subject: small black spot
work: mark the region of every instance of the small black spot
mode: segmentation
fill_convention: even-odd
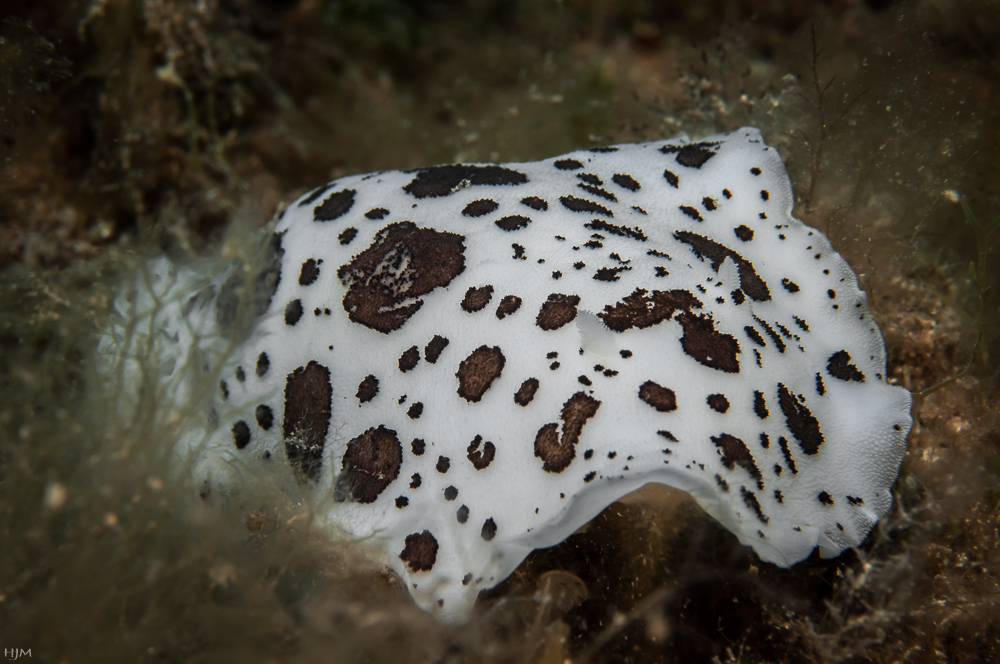
[[[617,197],[613,193],[609,192],[604,189],[586,184],[580,183],[578,187],[594,195],[613,202],[617,202]]]
[[[333,193],[320,205],[314,208],[313,217],[314,221],[321,222],[333,221],[345,214],[350,210],[354,203],[356,190],[346,189],[341,191]]]
[[[560,279],[562,276],[562,272],[560,271],[555,271],[553,272],[552,273],[552,277],[555,281],[556,280]]]
[[[599,186],[603,185],[603,181],[597,176],[593,174],[587,173],[577,174],[576,177],[582,181],[590,184]]]
[[[303,307],[300,299],[294,299],[287,304],[284,313],[284,321],[287,326],[294,326],[299,321],[303,313]]]
[[[522,304],[521,298],[513,295],[507,295],[501,299],[501,301],[496,311],[496,318],[502,320],[507,316],[516,312]]]
[[[664,171],[664,177],[669,184],[675,188],[679,188],[679,180],[677,175],[668,169]]]
[[[458,489],[454,486],[448,486],[444,491],[444,496],[447,501],[453,501],[457,498],[458,494]]]
[[[832,506],[836,503],[827,491],[821,491],[817,496],[817,498],[821,504]]]
[[[460,306],[465,311],[469,313],[478,312],[487,306],[491,300],[494,289],[493,285],[486,285],[481,287],[470,287],[466,292]]]
[[[224,380],[220,380],[219,387],[220,385],[220,391],[222,392],[223,400],[228,400],[229,396],[229,390],[227,382]]]
[[[631,176],[624,174],[614,174],[612,177],[612,181],[619,186],[630,191],[638,191],[642,186]]]
[[[596,476],[596,471],[589,471],[584,477],[584,481],[587,483],[591,482]]]
[[[697,221],[704,221],[697,209],[690,206],[683,205],[678,208],[685,214],[685,215]]]
[[[318,277],[320,273],[317,261],[311,258],[303,262],[299,277],[299,284],[305,286],[314,283]]]
[[[530,196],[521,199],[521,203],[526,206],[537,211],[544,211],[548,209],[548,203],[543,199],[534,196]]]
[[[429,343],[424,347],[424,356],[426,361],[432,364],[436,363],[442,352],[449,345],[449,340],[439,335],[435,335]]]
[[[781,282],[783,286],[787,291],[791,293],[797,293],[800,289],[798,285],[787,278],[783,278]]]
[[[379,220],[385,217],[389,214],[389,210],[380,207],[378,208],[374,208],[370,210],[363,215],[370,220]]]
[[[395,499],[395,506],[400,509],[404,508],[408,506],[409,502],[408,498],[404,496],[400,496]]]
[[[511,245],[514,251],[514,255],[511,257],[514,259],[526,260],[525,249],[521,244],[514,243]]]
[[[235,377],[240,383],[244,383],[246,379],[246,376],[242,366],[238,366],[235,372]]]
[[[759,438],[761,445],[764,449],[769,449],[770,442],[769,437],[767,433],[762,432]]]
[[[821,396],[825,395],[825,386],[821,375],[818,371],[815,375],[816,389],[817,393]]]
[[[370,401],[378,394],[379,388],[379,380],[373,375],[369,375],[359,384],[356,395],[360,403],[365,403]]]
[[[269,357],[265,352],[261,352],[258,357],[256,365],[256,375],[260,378],[264,377],[268,372],[270,365]]]
[[[420,353],[417,346],[412,346],[402,353],[398,361],[398,367],[401,372],[406,372],[411,370],[417,366],[420,358]]]
[[[416,402],[411,405],[407,412],[408,417],[414,420],[418,419],[422,414],[424,406],[421,402]]]
[[[232,428],[233,437],[236,448],[240,450],[244,449],[250,442],[250,431],[246,422],[242,420],[235,422]]]
[[[769,192],[766,190],[761,190],[760,195],[761,199],[765,201],[769,200]]]
[[[791,455],[791,452],[788,446],[788,443],[785,437],[779,436],[778,442],[781,449],[787,465],[793,474],[797,474],[797,468]],[[780,468],[777,472],[780,474]]]
[[[502,186],[519,185],[528,182],[527,176],[523,173],[497,165],[482,166],[459,164],[447,164],[420,169],[414,179],[403,188],[405,192],[419,199],[430,197],[441,197],[450,195],[456,192],[460,184],[466,181],[474,186]]]
[[[273,411],[267,405],[261,404],[255,408],[255,418],[259,426],[266,431],[270,429],[274,422]]]
[[[728,399],[722,394],[712,394],[707,397],[707,402],[710,407],[720,413],[726,413],[730,406]]]
[[[741,496],[744,502],[755,514],[762,523],[767,524],[769,520],[767,516],[764,515],[759,502],[755,494],[744,487],[741,487]]]
[[[836,297],[836,292],[832,289],[828,289],[827,294],[829,299],[835,299]]]
[[[821,430],[819,422],[805,404],[800,401],[785,385],[778,383],[778,397],[779,405],[786,418],[786,425],[795,438],[803,452],[809,455],[816,455],[824,442],[824,436]]]
[[[741,289],[734,289],[730,294],[736,305],[742,305],[745,300],[745,295]]]
[[[436,466],[437,471],[442,474],[446,474],[450,467],[450,458],[443,456],[439,456]]]
[[[766,401],[763,392],[755,390],[754,395],[754,401],[753,408],[756,415],[762,420],[767,418],[769,414],[766,405]]]
[[[495,225],[505,231],[510,232],[518,230],[526,227],[531,223],[531,219],[522,215],[509,215],[494,221]]]
[[[350,227],[340,233],[338,237],[339,243],[342,245],[349,245],[355,238],[358,232],[356,228]]]
[[[457,510],[456,515],[457,521],[461,524],[465,524],[468,520],[470,510],[467,505],[463,505]],[[471,574],[466,576],[466,580],[467,579],[471,580]],[[463,585],[467,585],[467,581],[463,579]]]
[[[619,272],[629,271],[632,268],[628,266],[619,266],[617,267],[604,267],[597,270],[593,276],[594,281],[595,280],[610,282],[617,281],[620,279]]]
[[[675,161],[684,166],[690,168],[700,168],[710,159],[716,154],[719,144],[715,143],[700,142],[689,144],[682,146],[675,146],[669,145],[661,147],[660,151],[665,154],[676,153]]]
[[[865,376],[855,365],[851,363],[851,355],[845,350],[841,350],[834,353],[829,357],[827,365],[827,371],[836,378],[843,381],[865,382]]]
[[[463,209],[462,214],[469,217],[480,217],[495,211],[500,205],[491,199],[480,199],[471,202]]]
[[[420,487],[422,482],[421,478],[419,473],[414,473],[411,477],[411,481],[409,485],[410,489],[416,489]]]
[[[753,175],[758,176],[760,175],[762,171],[759,167],[754,167],[750,169],[750,171]]]
[[[583,164],[577,160],[573,159],[561,159],[554,162],[555,169],[564,170],[573,170],[577,169],[582,168]]]
[[[708,211],[713,211],[717,209],[717,205],[714,199],[707,196],[703,198],[702,203],[703,207]]]
[[[560,201],[564,207],[572,211],[577,212],[593,213],[600,214],[607,217],[614,217],[613,213],[608,209],[592,201],[572,196],[561,196]]]
[[[411,442],[411,452],[416,456],[421,456],[424,454],[426,447],[425,440],[417,438]]]
[[[620,350],[619,353],[622,358],[626,359],[631,358],[633,354],[632,351],[628,350]]]
[[[722,193],[723,195],[726,199],[730,199],[732,198],[732,194],[729,189],[723,189]]]
[[[734,232],[739,239],[744,242],[747,242],[752,240],[754,236],[754,231],[745,225],[740,225],[734,229]]]
[[[592,381],[585,375],[582,375],[578,376],[578,382],[586,386],[590,386],[592,385]]]
[[[593,230],[604,231],[616,236],[625,237],[645,242],[647,238],[641,228],[632,228],[622,225],[616,225],[597,219],[595,219],[583,225],[584,227]],[[602,239],[604,237],[595,233],[591,236]],[[591,247],[591,243],[589,242],[583,246]],[[599,243],[596,243],[598,247],[603,246]]]
[[[489,518],[484,522],[481,533],[482,540],[489,541],[493,540],[497,532],[497,526],[493,518]]]

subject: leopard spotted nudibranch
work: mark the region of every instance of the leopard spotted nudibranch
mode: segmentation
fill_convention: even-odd
[[[780,157],[752,127],[692,142],[685,138],[591,149],[530,163],[445,165],[346,177],[311,191],[290,205],[273,225],[272,262],[257,281],[252,331],[225,363],[216,400],[204,405],[208,436],[186,436],[186,449],[197,454],[196,481],[223,485],[244,467],[269,468],[294,478],[313,494],[319,522],[329,533],[363,540],[403,580],[419,606],[449,620],[467,619],[479,591],[499,584],[532,550],[557,544],[618,498],[649,482],[681,488],[767,562],[787,567],[818,549],[827,557],[859,544],[889,508],[910,425],[910,393],[887,383],[884,342],[851,269],[823,235],[792,217],[792,189]],[[183,289],[197,280],[191,271],[160,262],[146,283],[166,304],[156,311],[168,339],[186,349],[226,328],[233,316],[232,275],[193,295]],[[117,328],[102,346],[113,351]]]

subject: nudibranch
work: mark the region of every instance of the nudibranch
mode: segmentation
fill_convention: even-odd
[[[692,141],[682,138],[587,149],[531,163],[445,165],[345,177],[312,190],[287,207],[273,225],[272,263],[256,282],[252,330],[225,365],[215,403],[205,404],[208,445],[187,445],[199,458],[195,472],[219,484],[247,467],[274,468],[293,477],[314,496],[318,524],[333,536],[361,540],[401,578],[419,606],[448,620],[467,619],[479,592],[503,581],[532,550],[559,543],[614,501],[647,483],[662,483],[687,492],[764,561],[789,567],[816,549],[827,558],[860,543],[889,508],[911,421],[909,392],[887,383],[885,345],[852,270],[821,233],[792,217],[793,195],[781,158],[754,128]],[[222,276],[213,288],[165,309],[164,333],[182,347],[232,325],[237,278]],[[176,269],[161,263],[155,278],[176,277]]]

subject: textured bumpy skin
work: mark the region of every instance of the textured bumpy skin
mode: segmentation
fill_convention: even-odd
[[[347,177],[314,190],[292,204],[277,222],[279,279],[266,310],[226,371],[215,411],[220,418],[199,473],[284,463],[315,494],[323,527],[367,541],[403,580],[420,606],[447,619],[465,619],[479,591],[501,582],[534,549],[557,544],[615,500],[649,481],[684,489],[765,561],[788,567],[818,547],[825,557],[859,544],[888,508],[910,425],[910,393],[886,383],[884,343],[850,268],[822,234],[791,217],[791,187],[779,156],[753,128],[691,142],[685,138],[586,150],[532,163],[441,166]],[[222,286],[217,309],[227,308]]]

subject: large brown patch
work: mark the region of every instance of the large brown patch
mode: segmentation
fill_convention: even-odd
[[[341,480],[346,482],[352,496],[358,503],[372,503],[398,476],[402,460],[402,447],[395,431],[381,425],[377,428],[370,428],[349,442],[342,461],[343,474]]]
[[[687,231],[675,231],[674,238],[689,245],[694,253],[701,259],[708,259],[712,268],[716,273],[727,257],[732,259],[737,266],[743,292],[752,299],[759,302],[772,299],[767,285],[764,281],[756,272],[754,266],[735,251],[706,237]]]
[[[505,364],[505,358],[499,347],[488,347],[482,344],[460,363],[458,372],[454,375],[459,379],[458,394],[470,402],[478,402],[496,379],[500,376]]]
[[[549,423],[539,429],[534,444],[534,455],[543,461],[543,471],[554,473],[560,473],[568,467],[575,457],[575,448],[578,443],[584,426],[588,420],[596,414],[601,402],[581,391],[576,393],[565,402],[561,410],[562,434],[560,438],[558,431],[559,423]]]
[[[574,320],[577,314],[577,310],[580,300],[579,296],[554,293],[549,295],[546,301],[541,307],[536,317],[536,325],[546,331],[556,330]]]
[[[398,222],[385,227],[377,233],[370,247],[339,268],[338,277],[348,289],[342,304],[352,321],[383,333],[388,333],[400,328],[424,303],[419,297],[436,288],[445,286],[465,270],[464,249],[464,236],[418,227],[411,222]]]
[[[413,572],[429,571],[434,567],[439,546],[437,540],[427,529],[419,533],[414,533],[407,536],[404,541],[405,546],[399,557],[409,568]]]
[[[284,397],[283,435],[286,454],[289,462],[302,480],[314,480],[318,478],[322,461],[322,454],[330,419],[332,390],[329,369],[312,360],[304,367],[299,367],[287,376]]]
[[[679,289],[668,291],[655,291],[649,292],[644,289],[638,288],[629,295],[614,305],[606,305],[603,312],[597,314],[608,327],[617,332],[623,332],[634,327],[641,329],[649,327],[670,319],[677,310],[689,311],[693,308],[701,308],[703,304],[687,290]]]

